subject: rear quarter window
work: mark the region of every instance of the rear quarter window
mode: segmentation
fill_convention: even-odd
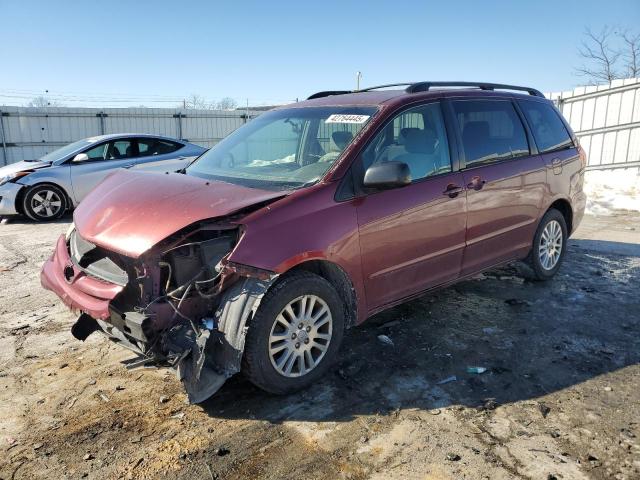
[[[518,102],[523,111],[532,131],[536,143],[541,153],[567,148],[573,146],[573,142],[564,124],[556,111],[551,105],[539,102],[521,100]]]
[[[184,145],[177,143],[162,139],[146,138],[140,138],[138,141],[139,156],[144,156],[159,155],[171,153],[180,149]]]
[[[451,102],[461,134],[467,168],[523,156],[529,154],[529,147],[525,130],[521,120],[512,103],[507,100],[461,100]]]

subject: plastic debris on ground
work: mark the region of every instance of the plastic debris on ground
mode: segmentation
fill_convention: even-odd
[[[488,368],[475,366],[469,366],[471,367],[467,367],[466,372],[472,374],[481,374],[486,372]]]
[[[453,375],[453,376],[448,377],[437,382],[437,385],[440,385],[448,383],[457,381],[457,376]]]

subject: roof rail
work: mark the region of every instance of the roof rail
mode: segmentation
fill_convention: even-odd
[[[543,97],[545,96],[538,90],[533,88],[527,87],[493,83],[479,82],[449,81],[433,81],[431,82],[420,82],[409,85],[405,90],[408,93],[426,92],[432,87],[476,87],[485,90],[493,90],[500,89],[520,91],[524,91],[534,96]]]
[[[347,90],[336,90],[334,91],[324,91],[318,92],[308,97],[307,100],[309,100],[326,97],[329,96],[346,94],[354,92]]]
[[[354,93],[364,92],[384,88],[400,86],[408,86],[413,84],[410,82],[406,82],[404,83],[398,83],[374,86],[358,90],[344,90],[328,91],[324,91],[318,92],[308,97],[307,100],[311,100],[313,99],[336,95],[340,95]]]
[[[363,92],[392,87],[406,86],[405,92],[410,93],[427,92],[432,87],[475,87],[484,90],[494,90],[499,89],[506,90],[523,91],[528,93],[533,96],[544,97],[543,93],[536,89],[528,87],[482,82],[448,81],[429,81],[425,82],[412,82],[388,84],[370,87],[358,90],[343,90],[325,91],[317,92],[306,99],[310,100],[329,96]]]
[[[398,83],[388,84],[370,87],[358,90],[357,90],[353,93],[369,91],[379,89],[392,87],[401,86],[409,86],[413,84],[413,82],[405,82],[403,83]]]

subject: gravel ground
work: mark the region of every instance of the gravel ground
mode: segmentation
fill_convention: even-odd
[[[640,297],[637,292],[640,279],[640,214],[621,214],[605,217],[586,217],[574,238],[559,276],[547,283],[530,282],[527,269],[519,264],[498,269],[375,316],[364,325],[349,331],[337,366],[316,387],[286,398],[267,395],[239,376],[229,381],[216,396],[201,405],[189,405],[178,381],[167,371],[151,369],[126,370],[125,363],[132,355],[97,335],[79,343],[68,332],[74,318],[51,293],[40,289],[38,271],[69,220],[41,226],[16,219],[0,228],[0,479],[63,478],[267,478],[538,479],[640,479]],[[485,373],[467,373],[472,365],[487,368]],[[380,334],[390,337],[393,347],[378,340]]]

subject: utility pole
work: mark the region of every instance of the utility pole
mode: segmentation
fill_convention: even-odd
[[[360,89],[360,79],[362,78],[362,74],[359,70],[356,74],[356,91],[359,91]]]

